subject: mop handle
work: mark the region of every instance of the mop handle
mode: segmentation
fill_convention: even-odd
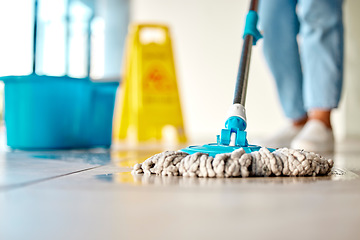
[[[259,37],[261,39],[261,35],[256,28],[257,18],[258,0],[251,0],[250,6],[249,13],[246,19],[246,22],[244,34],[244,39],[237,78],[233,103],[234,104],[240,104],[245,107],[247,86],[251,55],[252,45],[255,44]],[[252,16],[251,15],[249,19],[250,12]],[[250,32],[246,31],[250,29]]]
[[[38,0],[35,0],[34,5],[34,19],[33,32],[34,30],[33,37],[33,51],[32,68],[32,73],[35,74],[36,72],[36,65],[37,47],[37,36],[38,18]]]

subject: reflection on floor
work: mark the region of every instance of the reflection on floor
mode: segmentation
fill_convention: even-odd
[[[134,175],[130,174],[130,167],[163,149],[158,147],[148,147],[135,150],[124,149],[111,152],[101,149],[85,151],[26,152],[18,151],[1,153],[0,162],[0,239],[168,239],[220,239],[227,238],[272,239],[276,238],[303,239],[358,239],[360,232],[360,141],[350,141],[339,145],[336,152],[332,157],[335,161],[335,167],[330,176],[322,177],[287,177],[212,179]]]
[[[189,186],[195,185],[204,186],[224,185],[239,184],[259,183],[266,184],[281,184],[304,183],[308,183],[320,181],[349,180],[355,179],[359,177],[358,175],[350,171],[338,168],[335,168],[332,172],[330,176],[320,177],[279,177],[257,178],[247,178],[243,179],[235,178],[222,178],[218,179],[214,178],[200,178],[178,177],[168,177],[152,175],[142,175],[144,174],[135,175],[130,172],[121,172],[106,174],[95,175],[96,179],[103,180],[109,182],[122,183],[126,183],[136,185],[161,185],[166,186],[170,185]]]

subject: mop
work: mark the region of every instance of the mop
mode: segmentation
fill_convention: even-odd
[[[302,150],[297,150],[285,148],[274,149],[253,145],[249,145],[246,136],[247,134],[245,130],[247,125],[246,121],[245,102],[248,78],[252,45],[256,45],[257,39],[263,38],[257,28],[258,15],[257,14],[258,0],[252,0],[250,4],[250,9],[246,18],[245,28],[243,36],[244,40],[236,84],[233,103],[230,108],[227,121],[225,123],[225,128],[221,130],[221,134],[217,136],[217,142],[203,145],[204,146],[190,146],[184,149],[177,151],[166,151],[155,155],[149,158],[142,163],[136,164],[132,170],[133,174],[153,174],[165,176],[206,177],[239,177],[262,176],[308,176],[325,175],[329,174],[334,163],[332,159],[327,159],[318,154]]]

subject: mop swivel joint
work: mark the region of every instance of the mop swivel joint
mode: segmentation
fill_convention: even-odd
[[[246,132],[245,130],[247,125],[246,123],[246,119],[245,108],[240,104],[233,104],[230,108],[227,121],[225,123],[225,129],[221,129],[221,135],[217,137],[217,143],[223,145],[236,146],[240,147],[244,147],[248,146],[248,143],[246,137]]]

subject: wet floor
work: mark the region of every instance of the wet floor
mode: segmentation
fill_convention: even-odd
[[[129,170],[131,166],[162,150],[161,148],[146,147],[135,150],[124,149],[112,152],[101,149],[86,151],[27,152],[0,152],[0,239],[198,239],[222,239],[226,238],[271,239],[360,239],[360,140],[339,144],[336,153],[331,156],[336,162],[331,175],[322,177],[284,177],[213,179],[132,175]]]

